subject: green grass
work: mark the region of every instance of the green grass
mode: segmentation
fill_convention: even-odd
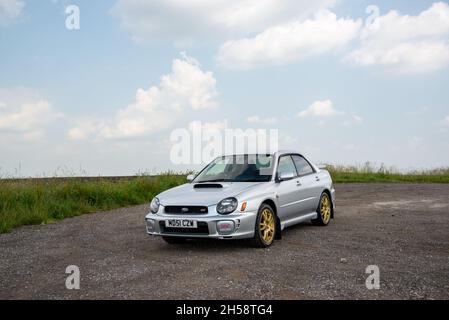
[[[403,183],[449,183],[449,168],[445,168],[419,171],[412,171],[405,173],[399,172],[393,168],[388,168],[383,165],[376,167],[368,162],[361,166],[344,166],[326,165],[326,169],[330,172],[334,182],[337,183],[369,183],[380,182]]]
[[[15,228],[23,225],[51,223],[58,220],[83,214],[94,212],[147,203],[157,194],[165,190],[186,182],[185,174],[164,174],[156,177],[142,176],[123,178],[82,178],[18,179],[0,179],[0,233],[8,232]],[[393,169],[384,166],[376,167],[369,163],[361,166],[338,166],[328,165],[327,168],[330,172],[335,183],[361,183],[380,182],[415,183],[449,183],[449,168],[416,172],[400,173]]]
[[[65,218],[87,213],[147,203],[157,194],[165,190],[185,182],[185,176],[170,174],[165,174],[157,177],[149,177],[141,176],[130,179],[109,179],[105,178],[87,179],[78,178],[58,179],[0,180],[0,233],[8,232],[14,228],[24,225],[50,223]]]

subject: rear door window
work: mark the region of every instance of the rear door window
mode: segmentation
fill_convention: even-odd
[[[296,168],[297,171],[299,176],[303,176],[314,173],[314,169],[311,166],[302,156],[296,155],[292,155],[293,160],[295,164]]]

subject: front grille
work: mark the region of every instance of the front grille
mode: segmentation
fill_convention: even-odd
[[[189,234],[208,235],[209,233],[208,224],[205,222],[197,222],[197,228],[175,228],[165,227],[165,221],[160,221],[159,224],[162,233],[169,234]]]
[[[208,212],[208,207],[206,206],[166,206],[165,209],[165,213],[170,214],[207,214]]]

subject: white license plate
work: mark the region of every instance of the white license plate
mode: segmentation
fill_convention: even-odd
[[[197,228],[197,221],[193,220],[181,219],[171,219],[165,221],[165,226],[171,228]]]

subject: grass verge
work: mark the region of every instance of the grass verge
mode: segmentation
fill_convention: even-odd
[[[166,174],[156,177],[147,177],[143,176],[130,179],[109,179],[105,178],[87,179],[78,178],[58,179],[0,180],[0,233],[6,233],[17,227],[24,225],[50,223],[64,218],[76,216],[81,214],[94,212],[147,203],[157,194],[165,190],[185,182],[185,176]]]
[[[156,177],[143,176],[120,178],[73,178],[10,180],[0,178],[0,233],[6,233],[19,226],[34,224],[46,224],[62,219],[88,213],[147,203],[157,194],[172,187],[185,183],[185,175],[169,174],[164,174]],[[400,173],[382,166],[377,168],[368,163],[358,167],[350,166],[325,166],[330,172],[335,183],[360,183],[383,182],[412,183],[449,183],[449,169],[440,169],[418,172]]]
[[[381,182],[402,183],[449,183],[449,168],[445,168],[419,171],[412,171],[405,173],[401,173],[392,168],[388,168],[383,165],[376,167],[368,162],[362,166],[342,166],[326,165],[326,169],[331,173],[332,178],[335,183],[377,183]]]

